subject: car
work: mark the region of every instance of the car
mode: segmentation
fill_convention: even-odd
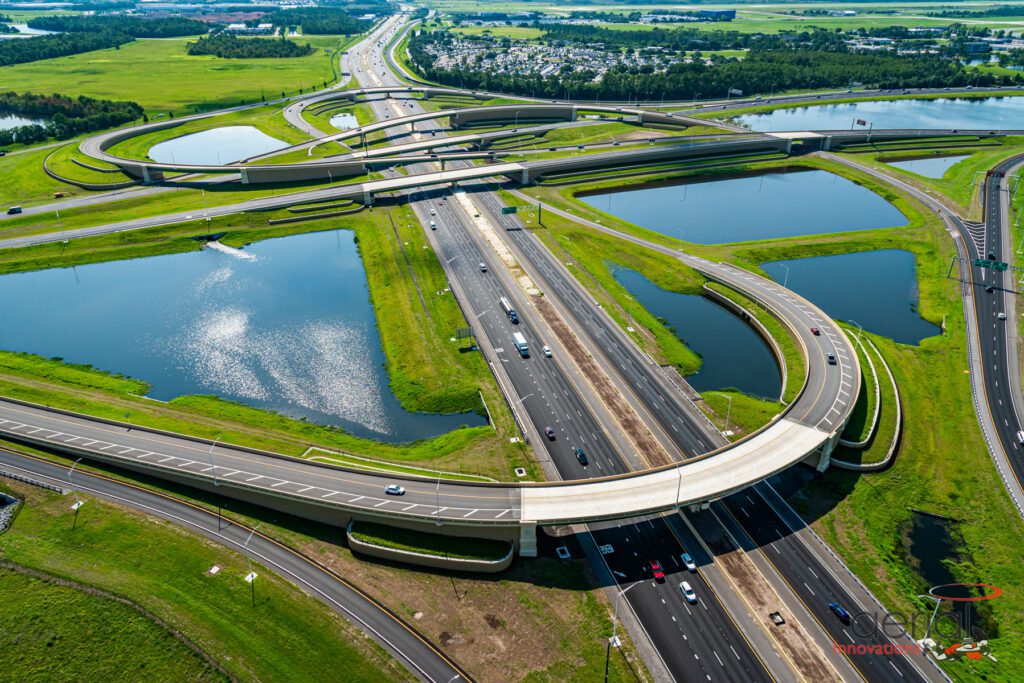
[[[697,604],[697,597],[695,592],[687,581],[683,581],[678,585],[688,603],[693,604]]]
[[[583,466],[588,466],[588,459],[583,449],[579,447],[575,447],[573,450],[575,456],[579,463]]]
[[[23,209],[19,206],[12,206],[14,207],[10,207],[7,211],[7,214],[10,215],[21,214]]]
[[[584,149],[584,145],[578,145],[577,149],[582,150]]]
[[[554,430],[549,426],[544,427],[544,432],[547,438],[552,441],[556,440],[556,434]]]
[[[665,581],[665,574],[663,569],[660,564],[657,560],[649,560],[648,562],[653,576],[656,581],[661,582]]]
[[[820,336],[820,331],[818,327],[811,327],[810,330],[811,333],[816,336]]]
[[[435,221],[431,220],[429,224],[431,230],[436,230],[436,225]]]
[[[400,496],[404,495],[406,491],[401,485],[395,484],[388,484],[385,488],[385,492],[387,495]]]
[[[690,554],[685,552],[681,554],[681,559],[686,569],[692,573],[695,573],[697,569],[696,565]]]
[[[4,150],[0,150],[0,157],[6,156],[7,152]]]
[[[432,208],[430,210],[430,215],[432,216],[436,215],[436,210]]]
[[[836,365],[837,363],[836,358],[834,353],[828,352],[826,355],[828,364],[831,365]]]
[[[850,614],[837,602],[832,602],[827,605],[829,609],[843,624],[850,624],[851,620]]]
[[[772,621],[776,626],[780,626],[786,624],[784,619],[779,612],[773,612],[768,615]]]
[[[487,265],[483,262],[479,262],[479,267],[480,271],[485,273],[489,271],[488,270]]]
[[[550,146],[549,151],[557,151],[557,148],[555,147],[551,147]]]
[[[1006,314],[1004,312],[1000,312],[997,317],[998,317],[999,320],[1006,320],[1007,318]]]
[[[985,287],[986,292],[992,293],[994,290],[994,289],[993,285],[989,284]]]
[[[552,352],[549,346],[545,345],[542,347],[542,351],[545,356],[549,358],[552,357]]]
[[[615,141],[611,144],[614,146],[620,146],[621,143],[619,141]]]

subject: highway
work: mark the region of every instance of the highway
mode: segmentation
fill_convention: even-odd
[[[898,178],[840,157],[828,155],[832,159],[858,169],[896,187],[918,199],[943,220],[953,236],[959,256],[966,264],[952,270],[960,273],[968,332],[968,352],[975,406],[986,445],[1018,513],[1024,516],[1024,445],[1017,436],[1024,428],[1024,402],[1021,398],[1021,383],[1016,342],[1018,325],[1014,300],[1017,291],[1014,273],[973,265],[974,259],[986,259],[991,255],[995,261],[1013,261],[1011,249],[1007,210],[1011,186],[1017,180],[1007,177],[1024,163],[1024,155],[1017,155],[1000,163],[983,178],[981,192],[983,220],[980,224],[966,221],[933,196]]]
[[[353,510],[368,516],[389,516],[466,525],[512,526],[521,522],[562,523],[615,519],[729,495],[713,509],[741,537],[797,559],[775,565],[824,629],[840,642],[844,630],[821,617],[822,595],[839,596],[848,607],[863,604],[843,581],[831,580],[819,557],[800,549],[802,541],[765,486],[736,493],[792,464],[842,426],[861,380],[847,338],[817,308],[771,282],[741,270],[670,252],[708,277],[731,285],[775,310],[797,334],[809,362],[806,388],[784,417],[740,445],[719,451],[724,441],[592,301],[572,275],[529,232],[513,230],[515,218],[500,214],[500,202],[483,181],[468,181],[458,199],[445,190],[416,191],[410,204],[423,225],[436,220],[438,230],[427,233],[452,282],[453,290],[480,339],[482,348],[538,451],[568,484],[486,486],[408,480],[408,494],[400,499],[382,495],[384,476],[326,468],[228,446],[66,415],[8,401],[0,402],[0,430],[15,439],[108,461],[130,462],[133,469],[199,481],[216,478],[225,486],[315,506]],[[684,539],[659,517],[593,523],[591,533],[601,545],[638,548],[632,553],[605,556],[610,572],[625,575],[626,600],[652,639],[672,676],[681,681],[714,674],[729,680],[766,680],[771,677],[705,582],[694,578],[703,611],[689,608],[675,584],[683,575],[676,558],[685,548],[696,556],[695,539]],[[686,464],[637,475],[628,472],[646,467],[593,391],[548,326],[531,311],[533,304],[476,228],[466,201],[499,228],[499,236],[598,360],[675,457],[687,456]],[[870,681],[930,678],[935,673],[900,658],[857,667]],[[27,240],[51,240],[192,218],[163,217]],[[661,585],[644,575],[645,559],[657,559],[672,573],[669,582]],[[524,313],[520,325],[512,325],[496,302],[505,295]],[[513,331],[523,332],[534,352],[530,359],[520,358],[510,344]],[[273,200],[211,209],[209,215],[223,215],[282,202]],[[571,451],[584,446],[591,462],[582,468]],[[421,173],[394,187],[412,187],[428,179]],[[837,353],[839,365],[829,367],[822,358],[827,350]],[[545,425],[556,429],[554,442],[538,436]],[[334,189],[302,193],[312,199],[328,197]],[[547,343],[555,355],[547,360],[536,351]],[[372,65],[388,73],[378,49]],[[758,515],[756,524],[739,522],[753,511]],[[371,100],[379,114],[389,101]],[[822,327],[823,336],[811,336],[810,326]],[[681,632],[688,647],[678,647]]]
[[[256,531],[249,540],[251,528],[219,517],[215,512],[170,495],[78,468],[73,479],[74,489],[164,519],[251,558],[293,583],[365,632],[421,680],[439,683],[474,680],[435,645],[400,617],[329,568],[262,532]],[[0,470],[24,476],[69,489],[69,474],[67,465],[0,448]]]

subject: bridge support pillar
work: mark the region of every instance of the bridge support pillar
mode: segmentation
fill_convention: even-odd
[[[528,185],[530,182],[529,172],[527,168],[522,169],[520,183],[523,185]]]
[[[823,472],[828,469],[831,461],[831,455],[835,447],[839,440],[840,432],[836,432],[833,436],[818,449],[806,457],[803,461],[806,464],[813,467],[819,472]]]
[[[536,523],[523,520],[520,525],[519,554],[522,557],[537,557],[537,548]]]
[[[832,136],[826,136],[821,143],[821,151],[829,151],[831,148],[832,140]]]
[[[373,202],[373,196],[372,192],[368,191],[364,191],[363,198],[363,204],[366,206],[372,206]]]
[[[686,506],[690,512],[694,513],[709,509],[710,505],[710,500],[705,502],[697,503]]]
[[[248,169],[240,169],[240,180],[241,184],[245,184],[245,185],[249,184]]]

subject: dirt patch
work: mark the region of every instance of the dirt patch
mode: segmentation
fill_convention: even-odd
[[[493,629],[500,628],[503,624],[499,618],[492,614],[485,614],[484,618],[487,624]]]
[[[671,464],[673,460],[663,446],[654,436],[586,349],[549,302],[541,298],[534,298],[533,303],[581,371],[595,390],[600,399],[607,407],[626,436],[633,444],[642,458],[652,467]]]
[[[812,681],[841,681],[841,678],[796,618],[787,618],[785,624],[776,627],[770,620],[769,613],[779,611],[785,616],[789,613],[784,608],[780,598],[766,581],[746,554],[738,549],[714,557],[716,562],[736,585],[743,587],[743,596],[750,606],[751,610],[770,633],[805,680]]]

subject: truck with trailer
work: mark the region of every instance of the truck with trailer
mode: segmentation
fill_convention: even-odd
[[[503,310],[513,324],[518,324],[519,322],[518,315],[511,303],[506,297],[500,297],[500,304]]]

